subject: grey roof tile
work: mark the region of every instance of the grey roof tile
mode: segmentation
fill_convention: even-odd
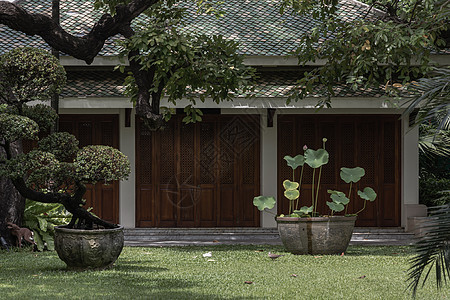
[[[123,97],[123,93],[125,89],[123,85],[125,75],[119,72],[93,71],[79,71],[75,72],[68,72],[68,78],[66,86],[61,94],[63,98],[106,97]],[[269,72],[260,72],[254,84],[254,96],[265,98],[284,98],[288,97],[295,87],[298,79],[302,74],[295,71],[273,71]],[[335,88],[336,97],[381,97],[383,93],[382,87],[377,88],[359,89],[355,91],[351,89],[348,85],[342,84]],[[324,97],[325,88],[318,86],[313,97]],[[238,98],[244,95],[237,95]]]
[[[279,12],[279,0],[228,0],[223,2],[222,9],[226,14],[220,18],[210,15],[196,13],[196,8],[192,2],[182,4],[187,10],[184,30],[191,33],[213,35],[221,34],[228,39],[232,39],[240,43],[239,50],[242,54],[251,55],[284,55],[296,49],[300,37],[311,30],[315,25],[311,17],[294,15],[288,11],[282,16]],[[72,0],[60,2],[61,26],[71,33],[80,36],[86,34],[102,13],[93,9],[92,0]],[[26,37],[7,28],[0,24],[0,54],[8,51],[12,45],[16,46],[40,46],[44,48],[48,48],[43,40],[38,37]],[[341,0],[345,5],[341,6],[341,14],[343,18],[353,19],[363,16],[367,6],[353,0]],[[21,6],[30,11],[51,14],[51,1],[45,0],[23,0]],[[99,56],[110,56],[117,55],[118,48],[114,44],[114,39],[109,39],[100,53]]]

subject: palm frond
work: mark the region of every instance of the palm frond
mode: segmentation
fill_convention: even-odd
[[[438,128],[441,128],[450,121],[450,67],[445,68],[438,68],[434,69],[432,77],[428,78],[422,78],[410,85],[407,91],[412,95],[406,103],[408,106],[404,113],[407,115],[413,112],[414,110],[419,109],[416,119],[415,124],[420,124],[425,121],[435,119],[437,116],[440,121]]]
[[[436,156],[445,157],[450,157],[450,131],[446,123],[443,124],[443,128],[439,129],[432,125],[428,125],[424,124],[420,125],[419,146],[419,150],[421,154],[432,158]]]
[[[414,297],[421,281],[423,286],[434,268],[436,276],[437,287],[439,288],[450,279],[450,205],[434,207],[429,209],[430,215],[428,222],[419,228],[424,233],[418,240],[415,246],[416,250],[416,255],[410,260],[411,266],[408,271],[408,286]]]

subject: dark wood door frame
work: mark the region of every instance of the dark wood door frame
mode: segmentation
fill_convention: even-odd
[[[119,116],[112,114],[60,114],[59,121],[60,131],[72,133],[80,142],[79,148],[88,145],[107,145],[119,149]],[[93,207],[93,212],[101,218],[114,223],[119,223],[119,184],[117,181],[109,184],[98,183],[94,185],[87,185],[87,191],[85,195],[86,203],[86,207]]]
[[[137,120],[136,129],[136,227],[178,227],[259,226],[259,212],[252,207],[250,196],[256,196],[260,191],[259,182],[260,145],[259,138],[259,116],[216,115],[212,116],[205,115],[202,122],[196,124],[182,125],[182,116],[176,115],[165,133],[147,131]],[[240,141],[246,130],[258,132],[254,135],[250,135],[252,143],[233,144],[233,142]],[[172,169],[175,176],[167,175]],[[252,166],[243,170],[245,164]]]
[[[378,198],[365,209],[358,217],[357,226],[376,226],[385,227],[401,225],[400,211],[401,203],[401,124],[399,120],[399,115],[279,115],[278,120],[278,200],[278,213],[287,213],[287,201],[283,195],[284,191],[281,182],[292,177],[292,171],[283,159],[284,155],[294,155],[303,153],[302,147],[305,143],[310,148],[316,149],[322,146],[321,137],[327,137],[328,141],[326,147],[330,154],[330,162],[323,168],[324,172],[321,186],[319,210],[323,213],[329,213],[329,210],[324,203],[330,199],[326,189],[348,190],[348,186],[339,177],[340,167],[351,167],[360,166],[366,168],[366,174],[358,185],[362,188],[369,185],[378,192]],[[310,205],[311,187],[307,177],[302,186],[302,199],[305,199],[304,205]],[[362,206],[362,201],[357,201],[356,189],[353,189],[352,198],[349,207],[349,212],[357,212]]]

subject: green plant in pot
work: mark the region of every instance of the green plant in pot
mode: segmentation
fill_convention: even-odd
[[[364,201],[363,208],[357,212],[348,213],[347,209],[354,184],[358,183],[365,174],[364,169],[359,167],[351,168],[341,167],[340,176],[343,181],[349,184],[349,190],[347,196],[343,191],[333,190],[328,190],[331,201],[325,202],[330,210],[330,215],[319,215],[318,206],[322,169],[329,162],[329,154],[324,147],[328,139],[323,138],[323,148],[315,150],[303,146],[304,154],[293,157],[285,155],[284,159],[293,172],[292,180],[283,180],[284,195],[289,202],[289,210],[287,215],[282,214],[276,218],[281,239],[286,249],[290,252],[296,254],[340,254],[346,250],[350,241],[357,215],[365,209],[367,201],[374,201],[377,195],[373,189],[369,187],[357,192],[358,196]],[[301,193],[303,176],[307,166],[312,170],[311,206],[301,206],[302,202]],[[276,198],[269,196],[259,196],[254,198],[253,203],[260,211],[273,208],[276,203]],[[295,180],[295,169],[301,167],[299,181]],[[343,215],[334,214],[345,211]]]
[[[0,176],[9,178],[19,193],[29,200],[45,203],[60,204],[72,215],[70,222],[65,226],[55,227],[55,247],[61,259],[72,269],[101,269],[110,266],[119,256],[123,246],[123,227],[103,220],[92,214],[84,207],[85,203],[83,199],[87,183],[108,182],[127,178],[130,173],[129,161],[120,151],[111,147],[101,145],[89,146],[79,149],[77,140],[73,135],[63,132],[55,132],[40,140],[35,148],[26,154],[16,150],[21,140],[38,140],[38,131],[47,131],[55,122],[58,116],[50,106],[40,104],[32,106],[25,105],[30,101],[48,100],[53,93],[59,93],[65,82],[65,71],[57,59],[45,51],[31,48],[19,48],[0,56],[0,96],[4,104],[0,105]]]

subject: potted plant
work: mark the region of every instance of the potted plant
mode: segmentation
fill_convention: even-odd
[[[65,72],[57,59],[45,51],[31,48],[19,48],[0,56],[0,96],[4,104],[0,104],[0,151],[0,176],[9,178],[19,193],[29,200],[47,203],[60,203],[73,215],[68,225],[55,228],[55,247],[60,258],[72,269],[101,269],[110,266],[118,258],[123,246],[123,227],[100,219],[86,210],[83,198],[86,191],[85,183],[94,183],[99,181],[108,182],[127,178],[130,172],[129,160],[120,151],[111,147],[99,145],[78,149],[78,142],[73,135],[63,132],[55,132],[40,140],[35,148],[26,154],[16,151],[22,139],[37,140],[39,131],[49,130],[56,121],[57,115],[51,107],[40,104],[29,107],[26,103],[36,100],[48,100],[53,93],[59,93],[65,81]]]
[[[367,187],[357,193],[364,202],[363,208],[359,212],[349,213],[347,209],[352,192],[353,184],[357,183],[365,174],[365,169],[358,167],[350,168],[342,167],[340,171],[340,178],[350,185],[348,195],[343,192],[335,190],[328,190],[331,200],[326,203],[330,211],[329,215],[319,215],[317,210],[319,197],[320,184],[322,169],[329,161],[329,153],[324,149],[327,139],[323,137],[323,148],[316,150],[309,149],[303,146],[304,154],[293,157],[287,156],[283,157],[288,166],[292,168],[293,172],[292,180],[283,180],[284,196],[289,200],[289,211],[287,215],[281,215],[276,217],[280,237],[286,250],[294,254],[340,254],[346,250],[350,241],[357,215],[366,208],[366,201],[374,201],[377,195],[372,188]],[[311,206],[300,206],[302,181],[306,165],[312,169],[312,179]],[[274,208],[276,201],[274,197],[260,196],[254,198],[253,203],[260,211]],[[295,170],[301,166],[300,181],[295,181]],[[336,213],[345,211],[343,215],[334,215]]]

